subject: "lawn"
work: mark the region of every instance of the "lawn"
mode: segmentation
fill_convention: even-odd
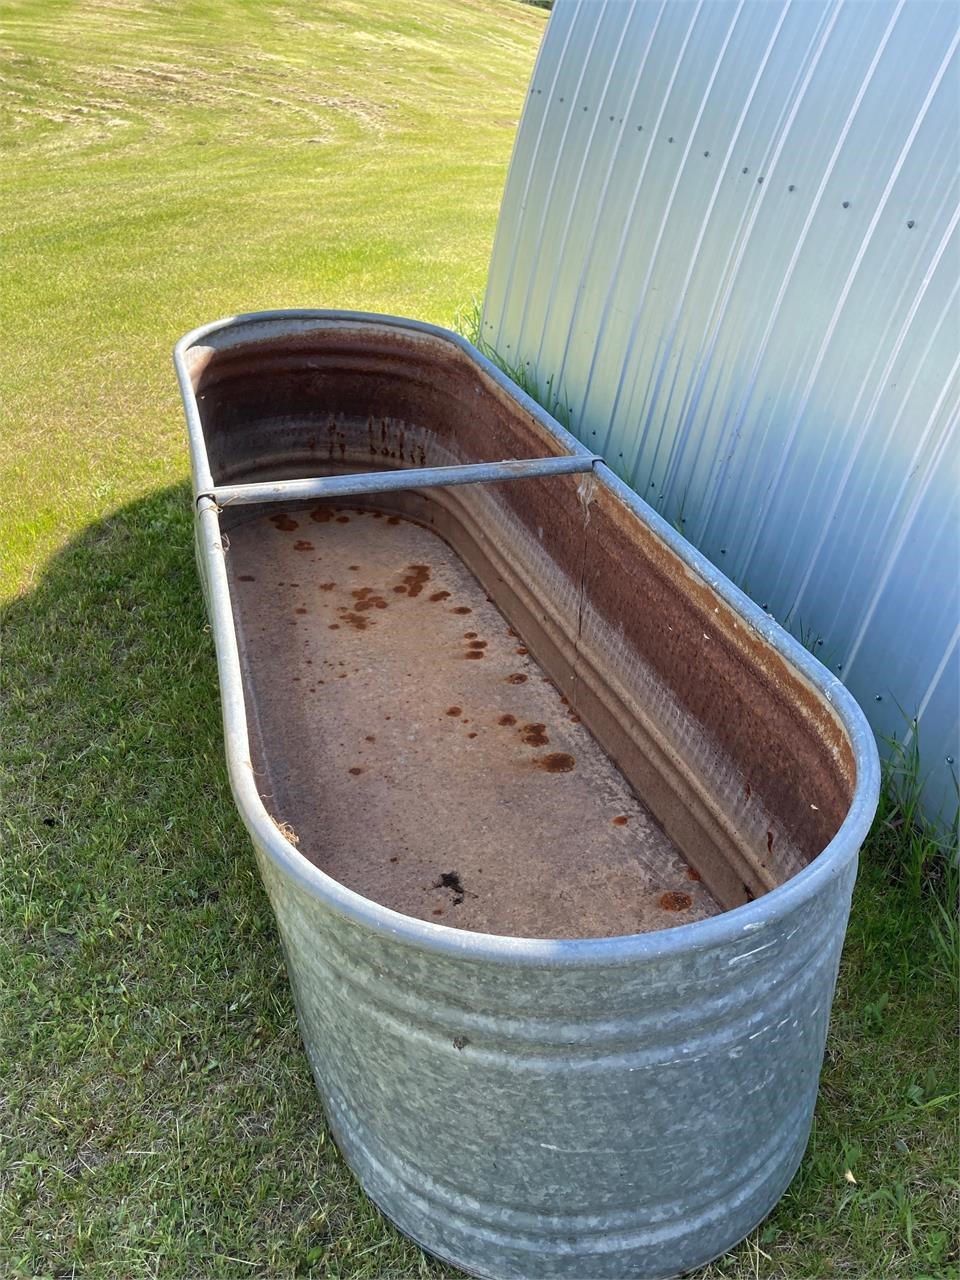
[[[5,0],[0,18],[2,288],[0,582],[5,601],[1,760],[4,802],[0,923],[0,1272],[31,1277],[453,1276],[401,1237],[362,1195],[329,1140],[297,1034],[276,931],[226,785],[213,653],[194,573],[185,438],[168,351],[194,325],[234,312],[291,305],[387,310],[448,324],[482,289],[510,150],[545,14],[511,0],[283,0]],[[956,1276],[957,1109],[955,960],[937,929],[937,863],[889,795],[864,858],[841,976],[814,1135],[801,1171],[776,1211],[747,1242],[699,1275],[706,1278]]]

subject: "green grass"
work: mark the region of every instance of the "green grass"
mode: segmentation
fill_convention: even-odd
[[[469,304],[464,305],[456,315],[455,326],[477,349],[521,388],[528,395],[542,406],[567,430],[571,430],[571,409],[562,387],[556,384],[552,375],[544,375],[528,360],[519,362],[506,359],[484,339],[482,331],[482,303],[475,296]]]
[[[512,138],[544,15],[508,0],[353,3],[6,1],[0,38],[4,249],[2,402],[4,628],[0,912],[0,1274],[61,1277],[408,1277],[453,1275],[402,1238],[363,1197],[329,1140],[299,1043],[276,930],[225,781],[215,665],[193,566],[186,451],[168,349],[185,329],[218,316],[257,307],[323,305],[380,309],[450,323],[462,301],[481,291]],[[888,790],[858,883],[812,1142],[798,1177],[768,1222],[702,1277],[942,1277],[955,1274],[956,1158],[955,957],[934,908],[952,918],[951,888],[913,821],[907,792]]]
[[[241,311],[275,307],[327,306],[388,311],[449,324],[463,299],[482,291],[506,166],[546,14],[511,0],[417,0],[417,4],[295,0],[6,0],[0,12],[0,167],[5,176],[2,212],[4,286],[0,292],[0,323],[7,337],[0,359],[5,419],[17,425],[0,443],[0,472],[4,481],[2,590],[29,585],[47,554],[105,511],[184,476],[183,428],[168,357],[174,339],[198,323]]]

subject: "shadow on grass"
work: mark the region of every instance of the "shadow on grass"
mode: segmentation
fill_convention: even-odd
[[[183,484],[133,503],[91,528],[52,559],[33,590],[4,610],[4,726],[2,749],[8,833],[1,900],[7,956],[4,978],[5,1138],[0,1154],[0,1259],[22,1274],[154,1275],[446,1275],[396,1232],[362,1196],[327,1136],[318,1099],[301,1049],[274,924],[226,779],[215,663],[194,565],[190,492]]]

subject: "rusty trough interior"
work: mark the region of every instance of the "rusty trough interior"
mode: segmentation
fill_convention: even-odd
[[[847,813],[855,780],[850,742],[830,705],[604,484],[588,474],[373,495],[329,502],[226,508],[221,515],[256,777],[266,809],[306,857],[345,885],[389,907],[440,925],[526,937],[595,937],[657,930],[713,915],[761,895],[795,874],[825,847]],[[212,473],[218,484],[540,456],[563,451],[551,433],[451,341],[386,325],[266,322],[216,333],[188,354]]]

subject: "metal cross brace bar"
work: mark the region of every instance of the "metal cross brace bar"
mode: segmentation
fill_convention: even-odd
[[[212,492],[199,494],[197,498],[211,498],[219,507],[320,498],[334,498],[426,487],[438,487],[588,472],[602,459],[597,455],[567,455],[552,457],[426,468],[412,468],[287,480],[217,486]]]

